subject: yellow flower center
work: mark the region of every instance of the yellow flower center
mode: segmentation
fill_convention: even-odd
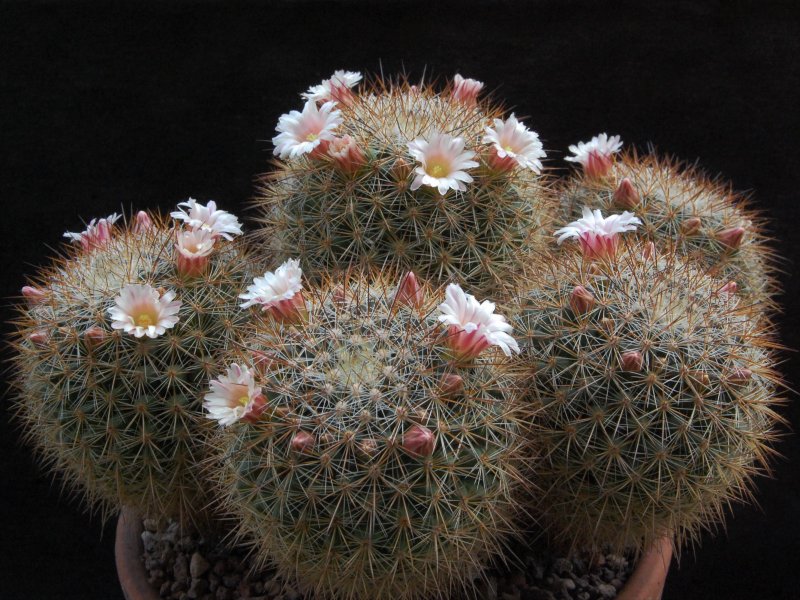
[[[509,152],[513,152],[514,150],[512,146],[510,145],[505,145],[504,147],[505,151]]]
[[[306,137],[306,140],[310,142],[312,142],[316,140],[319,136],[317,134],[313,133],[309,133]]]
[[[156,320],[152,314],[142,313],[135,320],[136,326],[143,327],[148,327],[153,326]]]
[[[248,395],[245,395],[238,398],[237,402],[243,406],[247,405],[250,399]]]
[[[442,162],[431,162],[428,166],[428,174],[433,177],[439,178],[444,176],[448,174],[450,170],[448,165]]]

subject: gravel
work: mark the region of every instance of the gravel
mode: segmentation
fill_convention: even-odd
[[[242,548],[230,548],[208,542],[200,536],[180,533],[177,523],[170,523],[162,529],[153,521],[145,520],[142,538],[145,552],[143,558],[150,584],[159,591],[161,598],[176,600],[299,600],[305,597],[292,581],[286,581],[270,569],[254,572],[247,560],[247,551]],[[489,569],[483,578],[475,581],[476,598],[480,600],[612,600],[632,572],[633,565],[629,557],[610,553],[596,555],[592,561],[587,555],[579,555],[572,558],[553,556],[542,547],[526,548],[512,548],[520,559],[519,564]]]

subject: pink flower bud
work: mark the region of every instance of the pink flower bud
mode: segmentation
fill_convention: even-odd
[[[734,281],[730,281],[720,288],[719,293],[734,294],[738,291],[738,284]]]
[[[650,260],[656,257],[656,250],[654,242],[647,242],[644,246],[642,252],[642,256],[643,260]]]
[[[40,289],[35,287],[29,286],[24,286],[21,291],[22,295],[27,301],[30,306],[41,304],[46,299],[46,294]]]
[[[99,344],[104,340],[105,340],[108,334],[105,330],[98,326],[94,325],[85,330],[83,336],[85,342],[88,346],[93,347]]]
[[[616,256],[618,245],[618,234],[612,234],[606,235],[597,233],[590,231],[586,231],[579,234],[579,241],[583,255],[589,259],[597,259],[612,258]]]
[[[600,179],[606,176],[611,170],[613,163],[611,155],[594,151],[589,151],[584,167],[584,172],[587,177],[594,179]]]
[[[625,209],[633,209],[640,204],[641,198],[638,192],[633,185],[629,178],[623,178],[618,187],[614,193],[613,198],[614,203],[618,206]]]
[[[418,425],[414,425],[406,431],[403,437],[403,441],[402,445],[405,450],[411,454],[418,457],[424,457],[429,456],[433,453],[435,446],[435,436],[431,430],[423,426]]]
[[[48,331],[44,330],[39,330],[28,335],[28,339],[36,345],[38,346],[42,346],[46,345],[49,340],[49,335]]]
[[[144,211],[140,211],[136,214],[133,226],[133,231],[137,234],[141,234],[146,232],[154,228],[154,225],[149,215]]]
[[[444,376],[440,384],[440,390],[445,397],[460,394],[464,389],[464,381],[462,377],[453,373],[449,373]]]
[[[458,359],[468,361],[477,357],[482,352],[491,345],[484,332],[477,329],[468,333],[460,327],[455,325],[449,325],[447,331],[447,341]]]
[[[747,368],[736,368],[728,377],[728,381],[734,384],[739,385],[743,385],[750,381],[753,374],[751,370]]]
[[[573,311],[577,314],[584,314],[589,312],[594,307],[595,301],[595,297],[583,286],[579,285],[574,288],[570,296],[570,305]]]
[[[277,320],[286,323],[298,323],[306,319],[307,313],[304,297],[302,291],[297,291],[291,298],[282,300],[275,302],[265,310]]]
[[[620,364],[623,371],[634,372],[640,372],[643,367],[643,356],[641,352],[637,351],[629,351],[622,354]]]
[[[421,309],[424,303],[424,298],[422,290],[414,273],[409,271],[402,279],[395,296],[395,302],[412,307],[417,309]]]
[[[477,104],[477,97],[484,86],[484,83],[473,79],[463,77],[457,73],[454,78],[454,85],[452,93],[454,99],[469,106],[473,106]]]
[[[716,237],[719,242],[730,249],[738,249],[742,243],[745,232],[745,229],[741,227],[733,227],[735,228],[730,228],[717,233]]]
[[[311,450],[314,446],[315,440],[313,435],[304,431],[298,431],[292,438],[290,443],[292,450],[299,453],[303,453]]]
[[[366,157],[364,153],[352,137],[346,134],[342,137],[333,138],[328,147],[328,154],[342,171],[349,174],[355,173],[359,169],[366,163]]]
[[[680,227],[683,235],[688,236],[696,235],[700,231],[702,223],[701,219],[698,217],[691,217],[683,222]]]

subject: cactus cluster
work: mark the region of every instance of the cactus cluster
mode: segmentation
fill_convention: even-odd
[[[559,190],[567,220],[579,215],[583,207],[605,211],[628,210],[641,220],[640,232],[663,248],[672,247],[679,253],[698,263],[711,277],[727,282],[734,282],[743,301],[754,305],[768,315],[776,310],[775,297],[778,288],[775,276],[774,254],[769,246],[762,219],[747,206],[746,198],[732,190],[730,184],[717,180],[711,180],[699,170],[653,154],[641,156],[632,151],[624,153],[605,169],[584,168],[565,181]]]
[[[143,515],[195,519],[208,502],[207,487],[198,479],[197,462],[204,454],[201,431],[210,429],[200,404],[208,379],[217,373],[220,354],[228,350],[249,316],[238,308],[238,296],[252,276],[253,262],[238,240],[210,239],[210,232],[198,229],[197,237],[206,243],[192,246],[191,231],[181,231],[159,217],[141,212],[129,226],[114,224],[117,216],[92,222],[83,234],[66,234],[78,243],[38,273],[23,291],[27,305],[20,306],[15,340],[15,409],[29,441],[53,469],[66,475],[65,482],[106,514],[126,504],[137,508]]]
[[[229,385],[233,377],[214,385],[231,388],[231,398],[258,394],[251,416],[221,430],[215,441],[221,469],[218,473],[226,511],[237,518],[241,540],[251,545],[255,560],[277,564],[278,570],[325,597],[377,599],[443,596],[467,586],[486,564],[487,556],[498,552],[517,512],[522,423],[507,359],[494,349],[479,353],[484,346],[467,342],[436,321],[435,300],[441,291],[417,285],[412,274],[399,289],[380,274],[371,279],[354,274],[344,282],[327,281],[305,292],[302,309],[287,321],[284,310],[254,320],[244,345],[229,355],[240,387]]]
[[[574,548],[610,546],[645,550],[661,535],[674,538],[678,547],[721,519],[729,502],[747,497],[751,478],[764,469],[779,419],[773,411],[777,381],[769,338],[759,324],[759,312],[740,300],[732,289],[679,256],[656,256],[651,242],[631,241],[611,260],[596,260],[570,250],[561,253],[536,280],[530,283],[513,320],[522,350],[519,359],[527,369],[528,398],[536,410],[535,437],[541,459],[534,475],[543,492],[537,497],[537,514],[558,540]]]
[[[276,153],[287,159],[264,177],[255,201],[261,228],[254,233],[259,243],[268,244],[277,262],[296,256],[307,275],[324,274],[358,264],[373,268],[392,267],[416,271],[423,277],[438,282],[455,281],[479,293],[495,293],[531,256],[544,248],[556,206],[541,174],[543,151],[535,133],[527,130],[513,115],[504,122],[502,108],[492,101],[476,99],[481,83],[459,78],[440,92],[430,85],[411,86],[406,82],[379,82],[358,92],[342,84],[334,92],[311,94],[302,115],[295,111],[281,119]],[[328,126],[306,135],[307,123],[327,119]],[[315,102],[333,97],[339,100],[335,107],[328,102],[317,110]],[[312,148],[308,138],[320,144]]]

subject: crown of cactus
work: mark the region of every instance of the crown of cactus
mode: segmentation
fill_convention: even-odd
[[[574,155],[565,159],[579,164],[583,167],[562,185],[561,194],[567,220],[578,216],[584,207],[606,211],[626,209],[641,220],[641,232],[660,247],[670,246],[700,264],[713,278],[737,284],[743,302],[755,304],[767,313],[775,310],[774,296],[778,287],[775,277],[774,254],[767,242],[761,219],[747,207],[746,199],[732,190],[730,184],[710,179],[697,169],[654,155],[639,156],[634,151],[615,156],[622,146],[619,136],[608,137],[602,133],[587,143],[569,147]]]
[[[325,597],[376,599],[440,596],[468,585],[489,555],[500,548],[516,511],[515,495],[521,484],[518,467],[521,442],[517,397],[507,358],[502,355],[518,350],[508,325],[489,302],[480,303],[452,283],[438,312],[434,300],[439,294],[408,273],[397,288],[381,275],[370,281],[363,275],[349,275],[344,284],[326,281],[310,290],[303,290],[296,261],[291,261],[257,281],[242,298],[263,309],[263,318],[254,321],[243,347],[230,353],[228,375],[212,381],[206,404],[210,416],[225,426],[216,438],[225,510],[236,520],[241,539],[252,545],[255,559],[274,563],[282,573]]]
[[[652,242],[633,241],[628,244],[602,259],[567,251],[558,255],[547,271],[530,284],[512,321],[522,346],[519,358],[528,371],[527,393],[537,416],[533,438],[541,445],[535,478],[544,491],[538,494],[535,511],[558,540],[574,548],[648,548],[657,537],[671,535],[679,546],[723,519],[725,505],[749,497],[748,484],[765,467],[778,418],[773,411],[778,378],[773,369],[770,341],[753,306],[740,303],[734,290],[680,257],[657,257]]]
[[[500,105],[476,98],[484,84],[458,76],[440,93],[431,86],[378,81],[364,90],[355,89],[361,74],[337,72],[332,78],[309,90],[303,112],[294,111],[280,117],[275,153],[285,160],[264,177],[255,203],[261,228],[254,233],[260,244],[266,244],[278,262],[296,256],[309,277],[358,263],[379,268],[389,265],[405,270],[418,269],[421,276],[441,283],[452,280],[481,293],[496,295],[508,278],[533,253],[544,248],[556,201],[543,185],[541,160],[545,155],[537,134],[527,129],[513,114],[504,120]]]
[[[210,202],[206,207],[191,200],[172,216],[187,222],[183,228],[141,211],[127,228],[115,225],[119,215],[91,222],[85,232],[64,234],[77,244],[36,275],[33,283],[22,289],[27,305],[20,306],[14,345],[16,408],[27,438],[55,471],[66,473],[66,482],[106,514],[122,505],[132,505],[145,515],[194,519],[206,502],[195,464],[201,455],[200,432],[209,428],[200,406],[208,378],[217,373],[218,356],[229,348],[248,317],[238,306],[238,297],[252,276],[252,263],[233,236],[241,233],[237,219]]]

